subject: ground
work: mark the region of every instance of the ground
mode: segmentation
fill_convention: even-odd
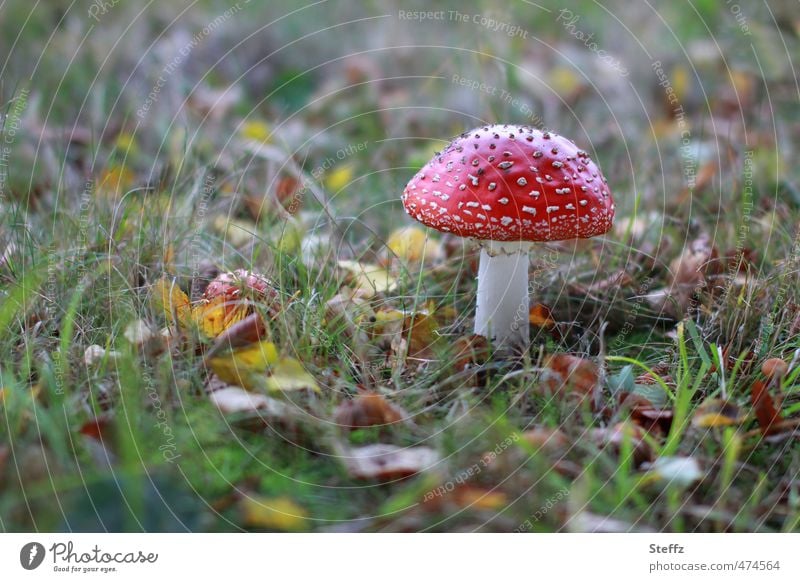
[[[122,2],[5,2],[0,8],[0,129],[0,531],[796,531],[800,525],[800,192],[796,160],[800,125],[795,67],[800,51],[800,22],[792,3],[679,2],[656,7],[619,1],[550,3],[448,2],[432,12],[424,2],[207,1],[140,6]],[[570,137],[602,167],[617,206],[614,227],[601,238],[536,245],[530,262],[531,347],[505,352],[472,335],[477,273],[476,244],[424,228],[403,212],[400,193],[423,164],[460,132],[492,123],[524,124]],[[240,268],[265,277],[256,291],[232,275],[230,309],[209,296],[209,281]]]

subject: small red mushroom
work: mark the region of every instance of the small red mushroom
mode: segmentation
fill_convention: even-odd
[[[222,273],[209,283],[203,295],[203,301],[208,302],[222,296],[228,312],[240,306],[245,305],[247,300],[268,304],[271,311],[277,310],[277,304],[278,294],[274,287],[266,277],[243,269],[239,269],[232,272]]]
[[[593,237],[604,234],[612,227],[615,206],[605,178],[586,152],[564,137],[528,126],[494,125],[475,129],[456,138],[420,170],[407,184],[402,197],[405,210],[412,217],[431,228],[480,241],[482,247],[479,268],[475,333],[492,339],[499,344],[506,341],[525,344],[529,343],[528,318],[528,253],[531,243]]]

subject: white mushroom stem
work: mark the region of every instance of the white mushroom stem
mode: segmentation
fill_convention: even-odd
[[[479,266],[475,333],[493,340],[496,345],[519,345],[526,346],[529,342],[529,306],[528,283],[529,251],[531,242],[507,242],[487,241],[482,244]]]

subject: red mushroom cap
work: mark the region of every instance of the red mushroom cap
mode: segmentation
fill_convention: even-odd
[[[402,198],[406,213],[427,226],[466,237],[502,241],[550,241],[592,237],[605,233],[611,228],[615,208],[607,183],[600,170],[587,154],[566,138],[530,127],[513,125],[493,125],[473,130],[458,137],[419,171],[406,186]]]
[[[207,287],[202,298],[206,303],[221,297],[225,304],[228,311],[247,305],[249,300],[269,304],[271,312],[277,310],[279,295],[272,283],[262,275],[241,269],[231,272],[219,274]]]

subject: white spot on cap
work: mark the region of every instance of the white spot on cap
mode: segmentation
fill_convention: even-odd
[[[526,206],[522,206],[522,211],[532,215],[536,215],[536,209],[533,207]]]

